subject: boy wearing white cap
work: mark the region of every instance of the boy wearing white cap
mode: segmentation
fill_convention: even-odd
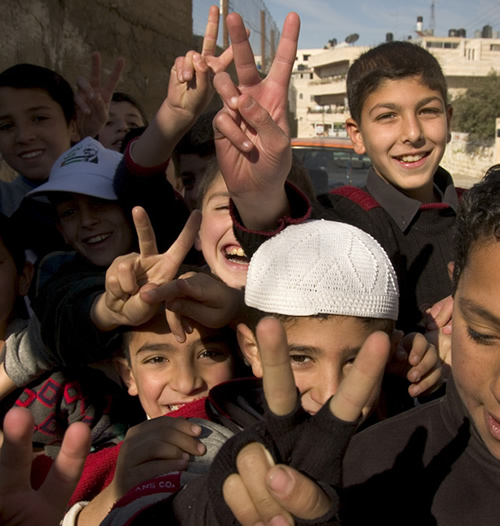
[[[57,216],[57,226],[67,244],[71,245],[76,252],[97,266],[106,267],[118,256],[130,252],[135,241],[134,232],[130,220],[117,200],[113,185],[115,171],[123,156],[119,153],[105,148],[96,140],[87,137],[61,155],[53,165],[48,181],[29,193],[29,197],[44,195],[54,204]]]
[[[173,515],[184,524],[195,524],[203,516],[206,524],[235,524],[234,517],[224,501],[222,488],[226,477],[235,470],[234,461],[240,448],[261,433],[271,436],[282,436],[286,444],[277,445],[278,451],[292,447],[301,434],[301,423],[317,413],[336,392],[340,384],[349,373],[360,349],[372,333],[382,331],[391,337],[394,350],[400,338],[392,332],[398,312],[398,287],[395,272],[384,250],[370,235],[353,226],[331,221],[311,221],[300,225],[293,225],[261,245],[251,259],[245,292],[245,301],[249,309],[249,326],[238,325],[238,338],[241,350],[258,378],[263,377],[263,364],[255,334],[255,327],[260,319],[271,315],[282,321],[287,340],[294,378],[300,397],[300,403],[292,417],[272,423],[265,415],[265,404],[261,381],[254,378],[226,382],[211,390],[206,405],[208,417],[233,431],[248,430],[244,433],[237,433],[214,460],[208,478],[202,477],[190,483],[172,499],[161,489],[149,492],[152,484],[146,483],[149,494],[137,488],[132,504],[128,499],[118,504],[103,524],[115,526],[124,524],[133,514],[152,525]],[[410,363],[415,364],[407,374],[416,373],[419,379],[415,384],[423,392],[436,382],[440,375],[435,348],[429,346],[422,335],[415,335],[409,355]],[[345,440],[355,429],[359,421],[329,431],[324,446]],[[379,391],[374,389],[362,412],[365,420],[379,404]],[[301,468],[311,464],[314,455],[310,452],[300,458]]]

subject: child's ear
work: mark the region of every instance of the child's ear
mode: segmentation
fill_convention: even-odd
[[[78,131],[77,124],[75,119],[72,119],[68,126],[69,132],[70,140],[74,145],[82,139]]]
[[[452,280],[453,280],[454,265],[455,265],[454,261],[452,261],[448,263],[447,267],[448,271],[448,275],[451,281]]]
[[[132,396],[137,396],[138,392],[137,387],[133,373],[126,357],[113,357],[113,362],[122,380],[128,389],[128,393]]]
[[[19,296],[27,296],[34,274],[34,266],[30,261],[26,261],[24,265],[23,269],[19,277],[18,292]]]
[[[361,131],[357,123],[352,118],[348,118],[345,123],[348,134],[354,147],[354,151],[358,154],[363,154],[367,152],[364,145],[362,136]]]
[[[252,369],[253,374],[258,378],[262,378],[263,374],[262,369],[262,365],[259,352],[254,334],[248,326],[242,323],[237,325],[237,337],[239,346],[242,353]]]
[[[199,251],[202,251],[202,248],[200,235],[199,230],[198,232],[195,239],[194,244],[195,249]]]

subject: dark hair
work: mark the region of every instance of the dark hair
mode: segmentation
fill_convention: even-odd
[[[455,227],[455,256],[453,274],[453,287],[455,291],[460,277],[467,263],[469,255],[473,246],[478,243],[493,239],[500,242],[500,163],[488,169],[482,180],[470,188],[462,197]]]
[[[196,207],[201,210],[202,208],[203,201],[207,193],[217,176],[223,176],[220,172],[218,163],[216,157],[208,162],[203,176],[200,181],[197,192],[196,201]]]
[[[68,125],[75,117],[74,93],[69,83],[60,75],[54,71],[47,68],[31,64],[17,64],[3,71],[0,75],[0,87],[7,87],[19,89],[39,89],[43,90],[61,107]]]
[[[146,127],[148,123],[148,120],[145,112],[141,104],[134,98],[130,95],[126,93],[122,92],[114,92],[112,96],[112,102],[127,102],[136,108],[139,112]]]
[[[369,318],[349,316],[333,314],[324,314],[322,313],[310,316],[294,316],[272,313],[268,313],[252,307],[246,306],[244,308],[242,319],[245,324],[251,329],[254,334],[256,333],[256,328],[260,320],[267,316],[272,316],[281,321],[284,325],[291,324],[298,319],[308,317],[322,320],[326,320],[334,317],[339,318],[346,318],[351,317],[358,320],[368,329],[370,329],[374,332],[379,330],[384,332],[391,336],[395,327],[395,321],[390,319],[382,318]]]
[[[172,159],[176,169],[177,176],[180,177],[179,166],[179,159],[181,155],[192,154],[204,158],[215,156],[215,149],[214,134],[212,122],[218,111],[211,111],[201,114],[189,131],[183,136],[176,146],[172,154]]]
[[[440,65],[436,58],[428,51],[419,45],[404,41],[393,41],[381,44],[361,54],[350,67],[347,78],[347,93],[349,108],[352,118],[359,124],[361,120],[362,108],[367,98],[386,80],[396,80],[411,77],[419,77],[422,84],[440,93],[446,105],[448,100],[446,81]]]

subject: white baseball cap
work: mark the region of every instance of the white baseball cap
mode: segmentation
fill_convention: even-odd
[[[31,197],[37,197],[52,192],[72,192],[109,200],[118,200],[113,187],[113,181],[116,169],[123,155],[115,151],[103,147],[101,143],[90,137],[87,137],[62,154],[56,161],[52,167],[48,181],[26,194]]]

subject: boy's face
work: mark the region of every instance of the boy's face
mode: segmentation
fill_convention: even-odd
[[[496,458],[500,460],[500,301],[500,243],[494,240],[484,243],[477,243],[471,250],[468,261],[459,279],[454,301],[452,339],[452,352],[453,374],[458,391],[484,443]]]
[[[123,140],[126,134],[130,129],[144,126],[144,121],[138,109],[130,103],[126,101],[111,102],[109,112],[108,120],[105,126],[99,134],[99,140],[104,147],[113,150],[120,152]]]
[[[370,158],[376,173],[386,181],[407,195],[422,202],[430,202],[434,201],[433,186],[433,177],[442,158],[448,141],[452,108],[446,106],[440,93],[420,83],[418,77],[410,77],[397,80],[386,80],[365,100],[361,114],[361,123],[356,123],[352,118],[345,121],[357,154],[366,153]]]
[[[223,177],[219,174],[209,188],[203,200],[202,209],[202,219],[198,236],[195,245],[197,249],[202,251],[205,259],[212,272],[228,285],[232,287],[241,289],[245,286],[248,267],[248,260],[244,255],[243,249],[234,236],[232,220],[229,213],[229,194]]]
[[[189,210],[195,209],[197,205],[197,197],[199,185],[204,175],[211,158],[212,157],[204,157],[194,154],[180,154],[178,163],[179,175],[182,181],[183,190],[182,193],[184,200]]]
[[[311,414],[315,414],[331,396],[335,394],[343,378],[348,374],[357,355],[366,339],[373,330],[367,327],[357,318],[345,316],[332,316],[326,319],[322,319],[304,316],[284,323],[289,349],[291,363],[296,385],[301,395],[301,402],[304,409]],[[239,331],[244,330],[246,334],[245,340],[249,346],[244,345],[240,334],[240,347],[250,363],[254,374],[258,377],[262,377],[262,367],[259,353],[256,348],[254,336],[247,327],[240,327]],[[363,417],[367,416],[375,406],[379,393],[374,393],[372,398],[363,410]]]
[[[133,396],[138,395],[142,406],[148,416],[152,418],[164,415],[181,407],[185,404],[207,396],[210,389],[218,384],[234,378],[234,365],[233,351],[225,340],[223,331],[202,327],[194,322],[192,334],[188,334],[184,343],[179,343],[169,330],[163,311],[151,321],[134,331],[129,344],[130,358],[129,379],[124,378],[125,383],[129,386],[129,393]]]
[[[109,266],[116,257],[130,252],[134,242],[134,234],[131,226],[125,215],[123,210],[115,201],[111,201],[76,193],[61,193],[62,199],[56,203],[56,210],[58,218],[58,228],[67,244],[71,245],[77,252],[86,258],[92,263],[99,266]]]
[[[71,147],[71,141],[78,141],[74,120],[67,125],[61,106],[50,97],[47,92],[41,89],[19,89],[7,87],[0,87],[0,153],[7,163],[15,170],[32,181],[40,182],[47,179],[53,164],[62,153]]]

